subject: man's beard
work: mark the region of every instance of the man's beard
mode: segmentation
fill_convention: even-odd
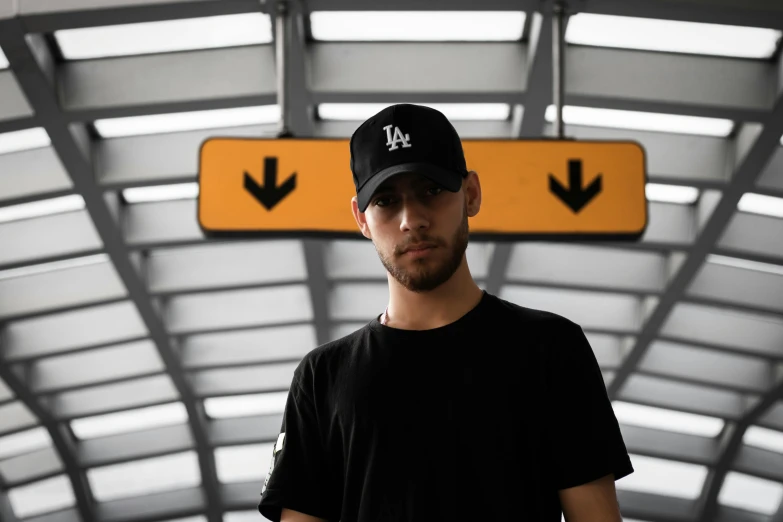
[[[387,271],[404,287],[410,291],[419,293],[433,290],[450,279],[459,267],[467,247],[469,233],[467,208],[465,204],[462,221],[452,239],[447,259],[439,265],[431,268],[424,268],[429,261],[426,257],[412,262],[420,268],[410,271],[394,264],[393,259],[396,255],[400,254],[407,244],[401,247],[397,247],[391,256],[386,256],[376,248],[380,259]],[[430,242],[436,244],[439,249],[448,246],[441,240],[421,235],[408,243]]]

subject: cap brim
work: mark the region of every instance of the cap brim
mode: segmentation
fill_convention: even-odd
[[[379,172],[370,179],[357,193],[358,207],[361,212],[365,212],[373,195],[380,185],[390,178],[398,174],[410,172],[420,174],[435,182],[451,192],[456,192],[462,187],[462,177],[459,172],[448,170],[438,166],[426,163],[417,162],[415,163],[407,163],[391,166]]]

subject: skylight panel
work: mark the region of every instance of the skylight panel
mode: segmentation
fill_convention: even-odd
[[[205,411],[210,418],[216,419],[231,418],[255,415],[264,415],[284,412],[288,394],[288,392],[277,392],[275,393],[267,393],[208,398],[204,400]]]
[[[203,49],[220,48],[271,43],[272,39],[271,21],[269,15],[261,13],[245,13],[210,17],[183,19],[61,30],[53,33],[66,60],[72,60],[159,53]]]
[[[38,264],[0,271],[0,280],[10,279],[53,272],[68,269],[108,262],[108,255],[103,253],[94,255],[75,258],[52,262]]]
[[[85,204],[81,195],[76,194],[66,196],[37,201],[4,207],[0,208],[0,223],[45,216],[80,210],[85,209]]]
[[[0,402],[4,402],[14,397],[14,394],[4,381],[0,378]]]
[[[734,125],[731,120],[714,118],[634,111],[575,106],[563,106],[563,121],[567,124],[649,131],[666,132],[681,134],[727,137],[732,131]],[[549,105],[544,116],[549,123],[555,120],[556,110],[555,105]]]
[[[751,213],[779,218],[783,218],[783,198],[751,193],[745,193],[741,198],[738,204],[738,210]]]
[[[311,27],[313,38],[318,41],[517,41],[521,39],[525,20],[525,13],[521,11],[315,11],[310,16]]]
[[[15,401],[0,405],[0,433],[36,426],[39,423],[37,418],[22,401]]]
[[[783,432],[757,426],[749,426],[743,436],[743,443],[747,445],[756,447],[783,454]]]
[[[0,50],[0,71],[9,67],[9,63],[1,47]]]
[[[223,518],[223,522],[258,522],[259,514],[257,510],[247,510],[243,511],[234,511],[225,513]]]
[[[506,121],[510,116],[511,110],[509,104],[499,103],[434,103],[430,104],[422,103],[416,103],[441,111],[450,121]],[[362,121],[367,119],[393,103],[324,103],[318,105],[318,113],[320,118],[324,120],[341,121]]]
[[[246,482],[263,479],[270,465],[274,443],[265,443],[261,444],[255,444],[215,448],[215,459],[218,478],[221,483],[227,483]],[[254,465],[248,465],[251,461]]]
[[[162,114],[96,120],[94,124],[99,134],[104,138],[109,138],[166,133],[227,127],[275,123],[280,120],[280,110],[278,105],[260,106]]]
[[[199,191],[198,182],[188,183],[130,188],[123,190],[123,196],[127,202],[132,204],[141,203],[167,201],[185,199],[192,199],[198,197]]]
[[[781,31],[771,29],[703,23],[583,13],[570,17],[565,37],[567,43],[594,46],[723,56],[745,58],[769,59],[775,52],[778,40],[781,36]]]
[[[8,497],[15,515],[22,519],[71,507],[75,505],[75,499],[70,481],[64,474],[54,477],[11,489],[8,492]]]
[[[701,415],[681,412],[619,401],[614,401],[612,407],[619,422],[626,424],[687,434],[698,435],[706,437],[714,437],[719,434],[725,424],[722,419]]]
[[[187,452],[99,467],[87,470],[87,478],[97,501],[102,502],[118,499],[198,486],[201,482],[200,470],[196,452]]]
[[[725,256],[710,254],[706,261],[711,263],[748,270],[752,270],[760,272],[783,276],[783,266],[769,263],[760,262]]]
[[[179,402],[141,408],[120,412],[71,420],[71,426],[77,438],[82,440],[128,432],[184,423],[188,420],[187,412],[183,403]]]
[[[747,510],[770,516],[775,514],[783,499],[783,484],[733,471],[728,471],[718,497],[718,502],[724,505]]]
[[[20,455],[53,445],[48,431],[42,427],[35,428],[0,437],[0,460],[14,456]]]
[[[49,146],[51,142],[48,134],[43,127],[0,133],[0,154],[30,150]]]
[[[698,498],[702,490],[708,471],[705,466],[632,454],[630,456],[635,472],[625,477],[615,485],[618,489],[666,495],[689,500]]]
[[[647,182],[645,191],[647,200],[653,201],[680,204],[692,204],[697,201],[699,194],[698,189],[694,187],[648,183]]]

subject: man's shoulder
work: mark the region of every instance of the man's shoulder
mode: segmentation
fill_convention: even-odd
[[[488,294],[490,296],[493,313],[504,321],[512,321],[513,324],[523,325],[527,327],[540,328],[547,330],[558,328],[572,328],[578,325],[573,321],[562,315],[546,310],[523,306],[504,299],[496,295]]]
[[[364,340],[370,328],[369,323],[351,332],[340,337],[317,346],[304,355],[296,370],[298,373],[310,371],[314,371],[316,367],[330,366],[338,359],[342,358]]]

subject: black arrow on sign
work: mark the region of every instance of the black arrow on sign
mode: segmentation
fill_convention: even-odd
[[[571,209],[574,213],[578,213],[593,199],[602,191],[602,177],[600,173],[586,189],[582,189],[582,161],[579,159],[571,159],[569,162],[569,184],[568,188],[563,187],[561,183],[550,173],[549,178],[550,191],[553,193]]]
[[[277,157],[264,157],[264,186],[259,186],[253,178],[246,172],[244,174],[244,188],[260,203],[269,211],[296,188],[296,173],[293,173],[281,186],[277,186]]]

